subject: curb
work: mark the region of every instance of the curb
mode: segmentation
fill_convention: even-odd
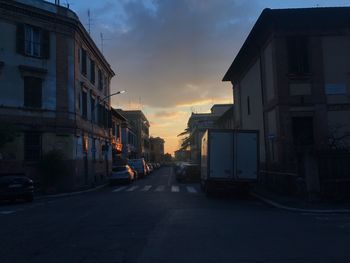
[[[255,197],[268,204],[276,208],[294,212],[314,213],[326,214],[331,213],[350,213],[350,209],[333,209],[335,210],[329,209],[306,209],[291,207],[283,205],[271,200],[256,193],[249,193],[254,197]]]
[[[74,192],[64,193],[52,195],[45,195],[34,197],[35,200],[40,200],[54,198],[64,197],[77,195],[81,194],[95,191],[103,188],[107,186],[109,184],[107,183],[102,185],[101,185],[91,189],[79,191]]]

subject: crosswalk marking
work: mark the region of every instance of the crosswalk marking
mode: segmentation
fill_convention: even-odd
[[[133,186],[128,189],[126,191],[130,192],[135,190],[139,187],[137,186]]]
[[[199,192],[198,191],[195,186],[184,186],[180,187],[179,185],[170,185],[172,186],[168,187],[165,185],[160,185],[156,186],[152,185],[146,185],[142,186],[136,185],[132,185],[134,186],[121,186],[111,191],[114,192],[123,192],[121,191],[128,192],[164,192],[168,191],[174,193],[186,192],[190,194],[196,194]]]
[[[115,192],[119,192],[127,188],[127,186],[121,186],[123,187],[119,187],[112,191]]]
[[[159,192],[164,191],[165,187],[164,185],[162,185],[158,186],[155,190],[157,192]]]
[[[188,186],[186,187],[188,192],[191,193],[197,193],[197,191],[194,187]]]
[[[150,185],[145,185],[147,186],[143,186],[145,187],[140,190],[142,191],[148,191],[153,187]]]
[[[171,192],[179,192],[180,191],[179,186],[173,185],[171,188]]]

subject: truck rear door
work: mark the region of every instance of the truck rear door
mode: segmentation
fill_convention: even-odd
[[[209,144],[210,142],[209,149],[209,178],[218,179],[232,179],[233,175],[233,132],[209,132]]]
[[[257,179],[258,161],[258,132],[237,132],[235,135],[235,154],[236,172],[235,176],[237,180],[253,179]]]

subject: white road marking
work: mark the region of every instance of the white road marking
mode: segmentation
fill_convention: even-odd
[[[138,187],[139,186],[133,186],[128,189],[125,191],[130,192],[136,190]]]
[[[127,188],[127,186],[124,186],[120,187],[116,188],[118,189],[113,190],[113,192],[119,192]]]
[[[157,192],[159,192],[164,191],[165,187],[164,185],[162,185],[158,186],[155,190]]]
[[[197,191],[194,187],[188,186],[186,187],[188,192],[191,193],[197,193]]]
[[[145,185],[143,189],[140,190],[144,192],[147,191],[148,191],[153,187],[150,185],[146,185],[146,187]]]
[[[0,214],[6,215],[11,214],[17,212],[15,211],[1,211]]]
[[[171,192],[179,192],[180,191],[179,186],[173,185],[171,188]]]

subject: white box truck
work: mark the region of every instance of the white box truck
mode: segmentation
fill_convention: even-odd
[[[213,129],[207,129],[202,138],[201,149],[201,188],[208,194],[216,190],[224,188],[234,188],[240,191],[245,191],[249,190],[250,186],[256,182],[259,168],[259,132],[255,130],[235,130]]]

